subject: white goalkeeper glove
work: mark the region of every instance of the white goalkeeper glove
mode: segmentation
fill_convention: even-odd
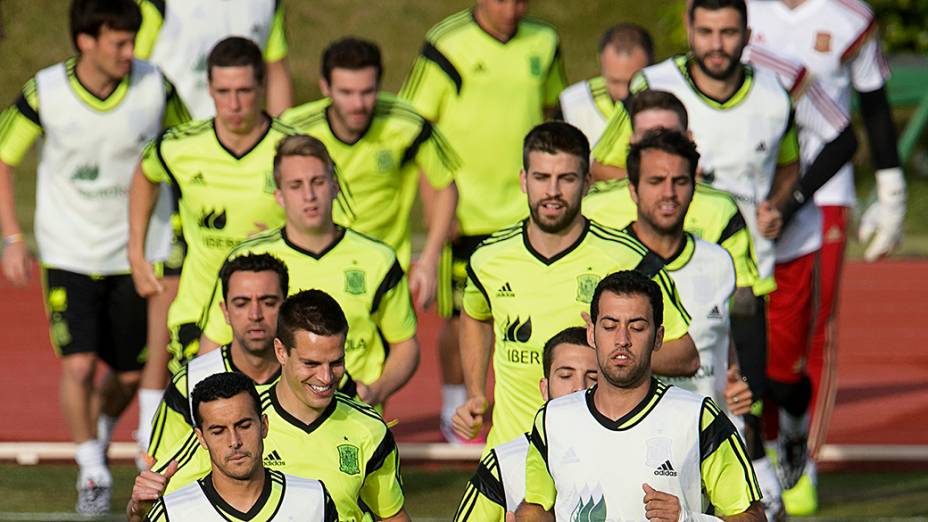
[[[858,240],[865,244],[869,243],[865,250],[864,257],[866,261],[871,262],[889,254],[901,240],[903,224],[906,211],[906,183],[901,168],[897,168],[877,170],[877,201],[870,205],[864,212],[861,218],[858,231]]]

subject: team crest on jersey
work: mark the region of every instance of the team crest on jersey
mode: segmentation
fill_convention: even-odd
[[[376,158],[376,164],[378,172],[382,173],[387,172],[394,170],[395,166],[392,154],[387,150],[382,150],[377,153]]]
[[[827,53],[831,51],[832,37],[831,33],[826,31],[817,31],[815,38],[815,43],[814,47],[815,51],[822,53]]]
[[[529,59],[530,71],[533,76],[540,77],[542,73],[541,61],[540,57],[536,56],[531,56]]]
[[[99,168],[95,165],[80,165],[71,176],[71,181],[95,181],[99,176]]]
[[[345,270],[345,292],[352,295],[361,295],[366,293],[366,276],[364,270],[353,269]]]
[[[339,453],[339,470],[344,473],[350,475],[356,475],[360,473],[359,464],[359,448],[350,444],[342,444],[336,447]]]
[[[583,274],[577,277],[577,292],[576,299],[578,302],[590,304],[597,285],[601,278],[595,274]]]
[[[570,516],[570,522],[605,522],[607,515],[607,509],[604,496],[601,496],[597,501],[591,496],[587,498],[580,497]]]

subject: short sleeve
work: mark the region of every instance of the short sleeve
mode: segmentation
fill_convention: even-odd
[[[462,499],[453,518],[453,522],[505,522],[506,508],[506,503],[504,487],[500,475],[500,470],[495,451],[490,451],[481,460],[475,473],[468,482]]]
[[[544,108],[552,108],[556,106],[558,102],[560,94],[567,86],[567,80],[564,63],[560,47],[560,45],[557,45],[553,59],[549,69],[544,88]]]
[[[469,262],[466,269],[467,273],[467,278],[463,296],[462,309],[469,316],[480,321],[487,321],[492,319],[492,313],[488,295],[472,265]]]
[[[168,522],[166,507],[164,503],[163,497],[157,500],[147,514],[144,520],[146,522]]]
[[[424,173],[426,178],[431,186],[437,189],[445,188],[452,183],[455,174],[461,165],[461,160],[442,133],[429,122],[425,122],[416,141],[409,149],[415,148],[415,162]]]
[[[372,315],[387,343],[398,343],[412,338],[416,332],[417,322],[408,285],[408,280],[398,261],[394,259],[392,267],[381,282],[374,296],[372,307]]]
[[[368,460],[366,467],[366,476],[360,492],[360,498],[373,512],[380,519],[392,517],[398,513],[404,507],[405,499],[400,474],[400,467],[399,454],[392,433],[385,426],[384,435]]]
[[[282,0],[278,0],[264,53],[264,58],[266,62],[271,63],[279,61],[285,58],[288,54],[288,44],[286,36],[285,21],[285,12]]]
[[[850,123],[849,115],[834,99],[830,97],[820,83],[813,79],[796,102],[796,122],[800,127],[818,137],[824,142],[829,142],[837,138]]]
[[[163,24],[166,6],[164,1],[142,0],[137,0],[142,16],[142,23],[139,30],[136,34],[134,53],[137,58],[142,59],[149,59],[161,28]]]
[[[146,179],[155,184],[164,183],[169,183],[172,181],[167,168],[162,159],[161,152],[163,134],[148,143],[143,150],[140,164],[142,172]]]
[[[728,418],[711,399],[705,398],[702,409],[700,432],[700,466],[704,490],[717,515],[726,516],[742,513],[747,510],[752,503],[761,499],[761,492],[753,469],[742,442],[734,426]]]
[[[863,30],[842,53],[841,62],[848,65],[852,86],[858,92],[871,92],[883,87],[890,76],[890,69],[886,57],[882,51],[876,21],[871,12],[870,17],[866,26]]]
[[[718,244],[724,248],[731,256],[734,263],[736,278],[736,286],[740,288],[751,288],[757,280],[758,276],[757,262],[751,238],[750,232],[740,211],[736,208],[735,212],[731,217],[718,239]]]
[[[187,122],[192,119],[188,109],[180,97],[174,85],[165,77],[164,79],[166,96],[164,113],[162,121],[162,128],[168,128]]]
[[[452,63],[431,41],[426,41],[415,62],[411,71],[398,95],[407,100],[427,119],[433,122],[440,121],[442,107],[447,97],[455,94],[460,90],[461,82],[461,76]]]
[[[43,132],[38,111],[38,98],[35,79],[33,78],[26,83],[14,103],[0,113],[0,161],[12,167],[19,166],[26,154]]]
[[[547,463],[547,441],[544,424],[546,407],[542,407],[536,415],[535,418],[526,460],[526,483],[525,502],[539,505],[546,510],[552,510],[556,500],[556,490],[553,478],[549,471]]]
[[[687,334],[690,321],[690,317],[683,305],[682,300],[672,279],[662,268],[652,279],[660,285],[664,303],[663,317],[664,335],[664,341],[670,341],[678,339]]]

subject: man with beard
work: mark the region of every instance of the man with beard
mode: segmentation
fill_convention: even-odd
[[[327,98],[288,110],[280,119],[323,142],[338,167],[339,180],[343,185],[342,198],[334,209],[335,222],[386,243],[396,250],[402,269],[409,270],[411,251],[409,220],[418,185],[418,174],[421,169],[436,194],[428,233],[422,252],[409,275],[411,289],[421,307],[430,304],[435,295],[439,259],[456,209],[457,193],[453,178],[460,161],[441,133],[409,104],[379,89],[383,70],[380,50],[373,42],[349,37],[331,43],[323,53],[320,89]]]
[[[703,497],[722,520],[764,521],[759,489],[735,428],[713,400],[660,382],[652,376],[652,360],[663,348],[663,303],[659,285],[634,270],[610,274],[597,285],[590,307],[590,320],[587,326],[588,342],[595,347],[600,374],[595,387],[548,402],[536,415],[526,465],[526,496],[515,517],[521,521],[575,520],[578,513],[586,520],[626,520],[697,521],[720,520],[703,512]]]
[[[642,245],[625,233],[587,220],[580,212],[580,203],[589,186],[589,143],[581,131],[564,122],[548,122],[533,128],[524,139],[521,185],[529,204],[530,218],[494,234],[477,248],[468,266],[460,340],[468,401],[457,410],[454,428],[461,437],[473,438],[480,432],[487,405],[485,390],[491,351],[494,356],[495,377],[493,423],[488,439],[488,448],[513,439],[523,433],[541,402],[535,388],[542,375],[541,353],[544,342],[561,329],[582,324],[581,313],[587,309],[598,281],[615,270],[636,269],[659,282],[668,310],[668,347],[655,360],[655,370],[664,375],[693,375],[698,368],[698,356],[692,340],[686,332],[689,320],[672,280]],[[495,335],[495,350],[490,342]]]
[[[141,477],[136,481],[127,514],[131,520],[148,511],[146,522],[167,522],[171,520],[203,520],[217,518],[229,521],[267,522],[276,519],[336,522],[339,514],[324,484],[318,480],[299,478],[266,468],[262,463],[263,439],[268,435],[268,418],[261,413],[260,399],[252,383],[246,376],[234,372],[211,375],[196,386],[192,395],[193,416],[196,424],[195,432],[199,443],[209,452],[212,470],[206,477],[158,500],[153,507],[147,509],[160,492],[163,476]]]
[[[276,334],[277,313],[288,291],[288,270],[282,261],[268,254],[249,254],[229,260],[219,269],[223,300],[220,305],[225,321],[232,330],[232,341],[227,345],[193,359],[175,374],[152,421],[152,438],[147,453],[152,462],[164,460],[179,442],[193,436],[194,425],[191,404],[191,392],[197,384],[210,375],[228,372],[241,373],[253,381],[259,392],[269,387],[279,379],[280,367],[273,352],[273,340]]]

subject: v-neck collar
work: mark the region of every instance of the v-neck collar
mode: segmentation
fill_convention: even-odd
[[[687,264],[692,257],[695,249],[695,241],[692,235],[688,232],[684,231],[682,240],[676,251],[669,258],[663,258],[644,244],[636,234],[633,227],[634,221],[623,230],[648,249],[653,255],[662,261],[666,271],[673,271],[678,270]]]
[[[262,491],[255,503],[247,512],[242,512],[233,507],[224,499],[219,494],[213,485],[211,473],[199,481],[201,488],[206,496],[217,511],[229,513],[237,519],[246,520],[251,520],[262,510],[267,503],[271,493],[272,483],[271,475],[269,470],[264,468],[264,483]]]
[[[243,159],[256,149],[266,138],[269,134],[273,125],[273,118],[265,112],[261,112],[267,120],[267,125],[264,131],[250,147],[240,154],[237,154],[226,146],[219,137],[215,116],[212,120],[212,126],[215,139],[219,146],[229,154],[233,158],[239,161]]]
[[[293,243],[288,237],[286,231],[286,227],[281,228],[280,234],[285,244],[289,247],[300,253],[308,256],[318,261],[338,246],[348,233],[346,228],[336,225],[336,238],[318,253],[307,250]]]
[[[586,391],[585,398],[588,409],[592,415],[603,427],[612,431],[624,431],[633,427],[643,420],[656,406],[662,397],[668,386],[660,382],[652,376],[647,393],[644,398],[631,410],[620,418],[615,420],[611,419],[600,412],[595,406],[594,395],[598,385],[594,385]]]
[[[313,432],[321,426],[334,412],[337,406],[337,398],[333,396],[331,401],[322,414],[309,424],[303,422],[285,410],[279,401],[277,394],[277,388],[282,385],[283,380],[271,389],[269,394],[272,405],[280,417],[287,422],[309,434]]]
[[[522,231],[523,243],[526,249],[537,259],[544,264],[549,266],[559,260],[565,257],[578,248],[585,239],[589,231],[591,221],[584,217],[584,225],[581,233],[573,243],[560,252],[549,258],[538,252],[531,244],[528,234],[528,219],[524,220],[522,226]]]

